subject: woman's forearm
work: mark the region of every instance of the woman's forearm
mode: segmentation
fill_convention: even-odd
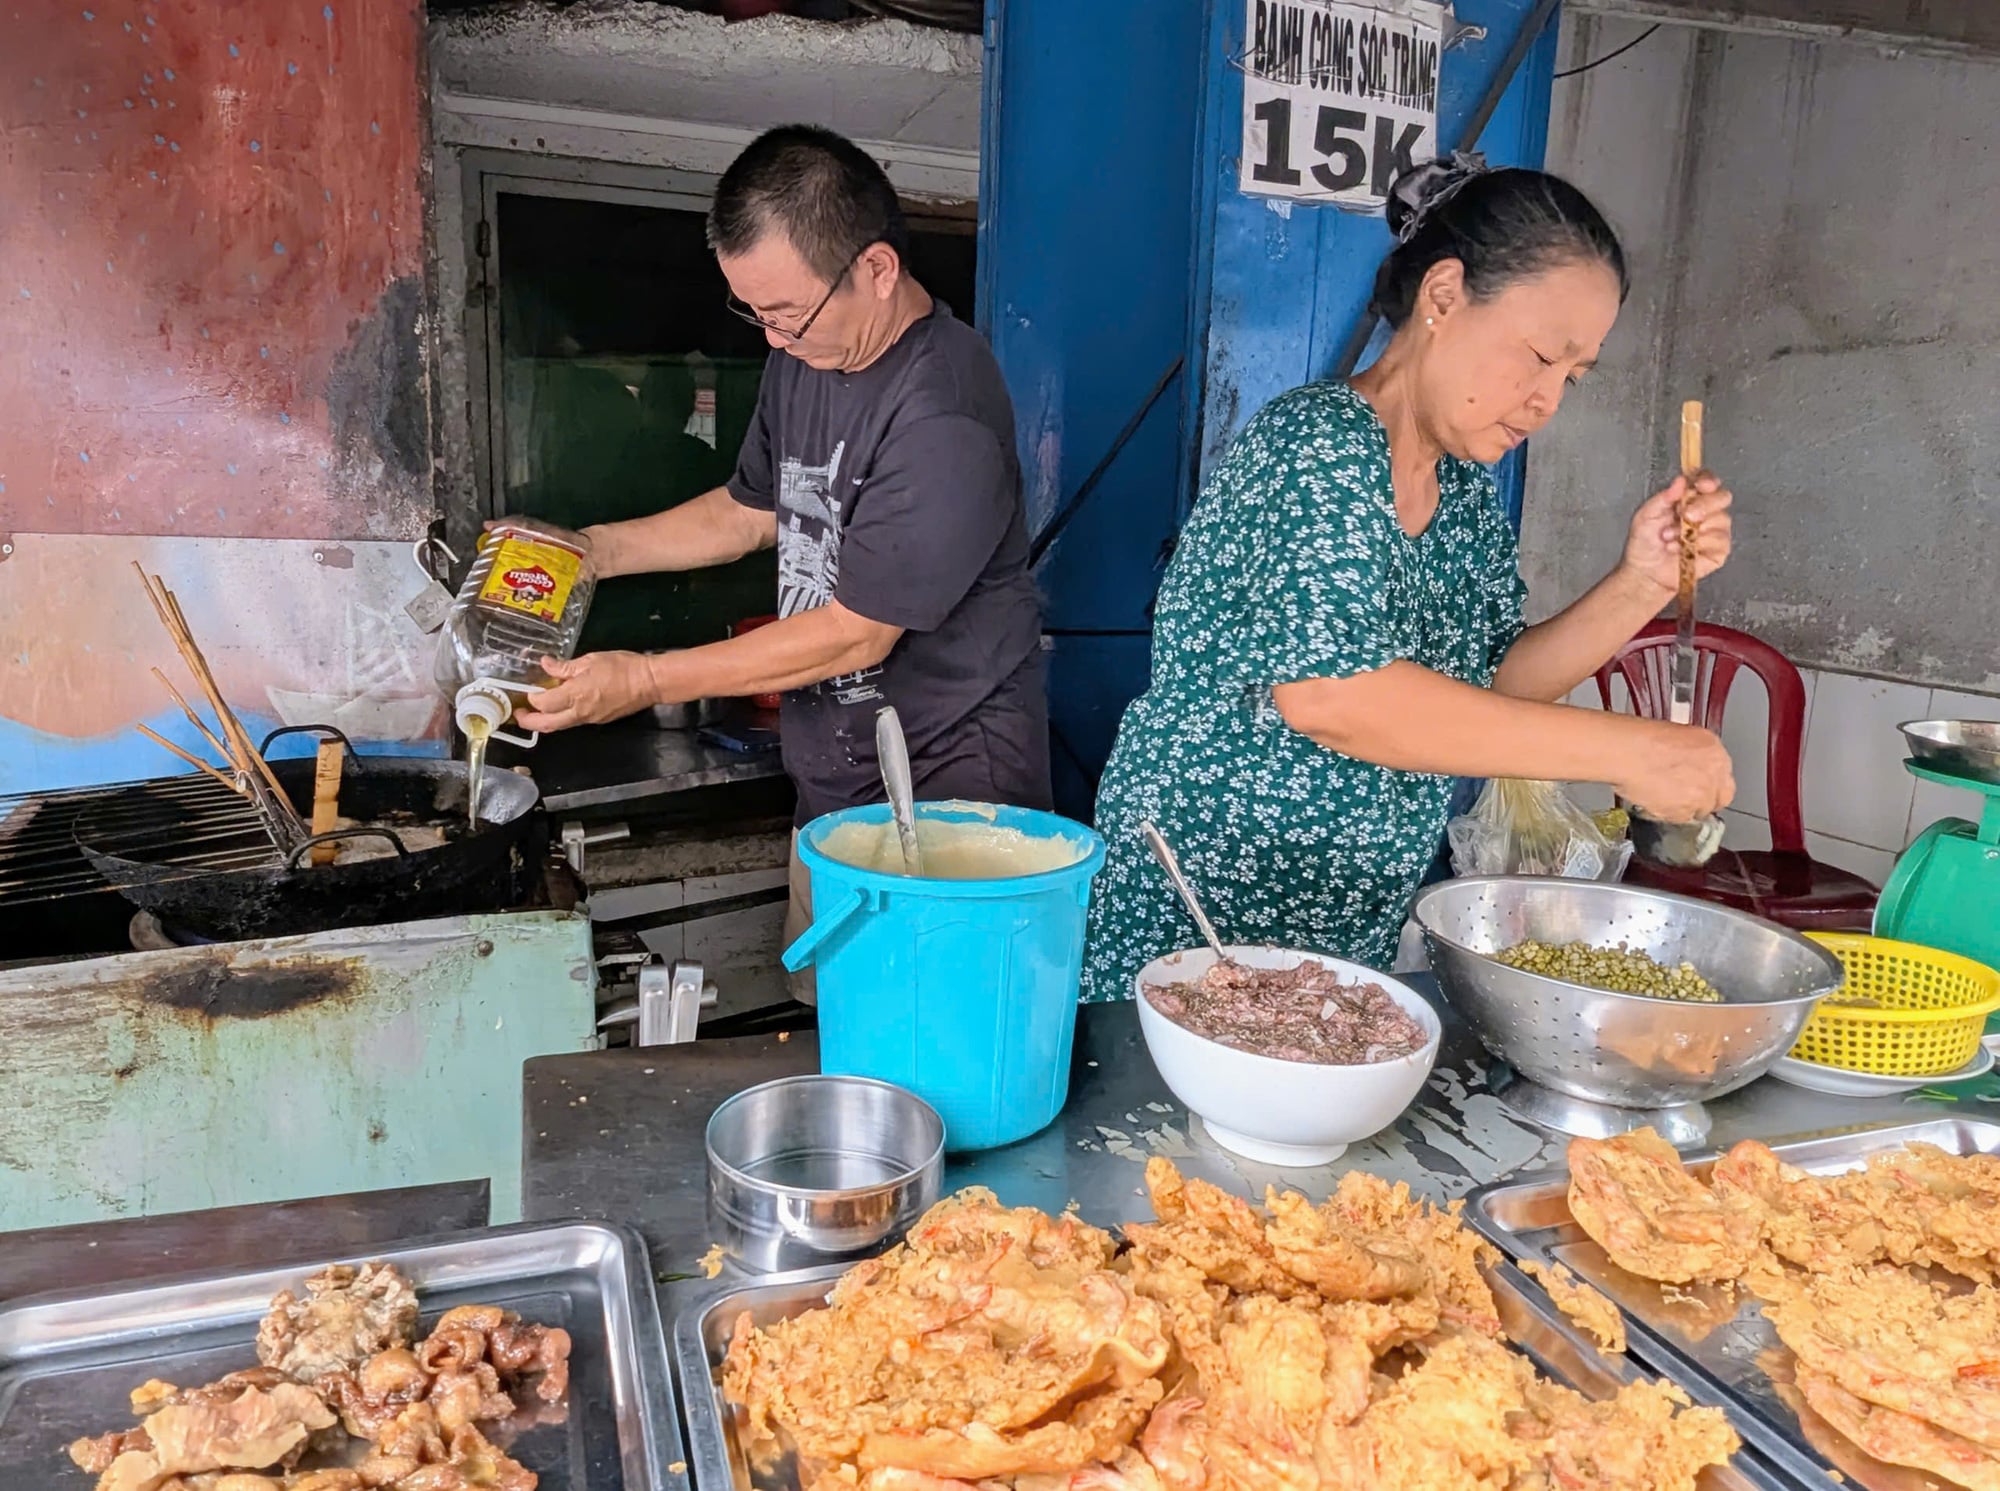
[[[640,518],[590,527],[583,531],[592,541],[592,561],[601,577],[690,570],[728,563],[776,543],[776,515],[738,504],[726,488],[717,488],[659,513]]]
[[[1495,690],[1516,700],[1550,702],[1562,699],[1594,674],[1648,622],[1657,616],[1671,598],[1651,577],[1621,566],[1561,613],[1524,631],[1503,659],[1494,679]]]
[[[1282,685],[1273,690],[1274,701],[1290,726],[1339,754],[1402,770],[1465,777],[1507,777],[1615,784],[1626,779],[1636,756],[1650,745],[1656,722],[1514,697],[1464,684],[1409,661],[1397,661],[1379,670],[1342,679],[1316,679]]]

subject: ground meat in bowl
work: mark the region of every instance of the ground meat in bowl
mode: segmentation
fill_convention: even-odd
[[[1428,1032],[1385,989],[1373,983],[1345,982],[1325,965],[1309,961],[1290,969],[1264,969],[1223,961],[1190,982],[1145,986],[1144,995],[1158,1013],[1193,1033],[1241,1051],[1282,1060],[1329,1065],[1359,1065],[1393,1060],[1420,1052],[1429,1042]]]

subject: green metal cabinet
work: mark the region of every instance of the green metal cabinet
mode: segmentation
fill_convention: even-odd
[[[520,1216],[521,1064],[528,1058],[595,1046],[595,973],[588,919],[559,911],[496,914],[0,970],[0,1231],[487,1177],[496,1224]]]

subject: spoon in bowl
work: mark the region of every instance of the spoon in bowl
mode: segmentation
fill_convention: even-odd
[[[876,732],[878,755],[886,793],[899,840],[906,873],[919,878],[923,875],[922,858],[914,813],[912,775],[905,738],[896,710],[891,706],[885,706],[876,713]]]
[[[1154,824],[1141,820],[1139,831],[1186,907],[1200,932],[1219,960],[1228,962],[1224,948],[1213,926],[1181,869],[1173,851]]]

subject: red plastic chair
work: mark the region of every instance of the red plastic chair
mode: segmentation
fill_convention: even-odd
[[[1700,662],[1694,701],[1694,722],[1719,733],[1730,689],[1744,667],[1762,680],[1769,697],[1767,796],[1772,842],[1770,851],[1721,850],[1707,867],[1697,870],[1672,869],[1634,859],[1625,877],[1629,883],[1692,896],[1744,910],[1798,930],[1868,932],[1879,890],[1862,878],[1811,858],[1806,852],[1801,803],[1801,767],[1805,717],[1805,689],[1799,671],[1775,648],[1746,633],[1718,626],[1697,625],[1696,644]],[[1596,675],[1604,708],[1613,709],[1613,677],[1623,675],[1635,715],[1657,719],[1669,718],[1674,626],[1657,620],[1642,630]]]

